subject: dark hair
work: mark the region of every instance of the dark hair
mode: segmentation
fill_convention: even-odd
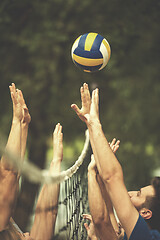
[[[146,197],[146,200],[144,204],[143,203],[143,207],[147,208],[152,211],[152,217],[146,221],[149,225],[151,229],[155,229],[159,231],[160,231],[160,177],[154,177],[151,182],[151,184],[153,187],[155,191],[155,196],[153,197]]]

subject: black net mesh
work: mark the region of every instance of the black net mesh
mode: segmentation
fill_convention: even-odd
[[[89,157],[88,156],[87,160],[71,178],[61,184],[61,188],[59,200],[58,213],[56,224],[56,226],[55,235],[53,239],[60,240],[78,240],[87,239],[87,235],[86,231],[84,227],[84,223],[82,214],[85,213],[89,213],[88,196],[88,190],[87,169],[88,161]]]

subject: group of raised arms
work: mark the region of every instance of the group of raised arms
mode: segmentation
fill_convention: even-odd
[[[90,93],[88,84],[84,83],[80,90],[82,106],[80,109],[76,104],[72,104],[71,107],[86,125],[89,131],[89,136],[93,154],[91,156],[91,160],[88,166],[88,197],[90,213],[84,213],[83,218],[89,220],[90,224],[84,223],[88,236],[89,240],[116,240],[120,239],[129,240],[160,240],[160,177],[155,177],[151,180],[151,184],[144,187],[137,191],[132,191],[128,192],[124,183],[122,167],[117,159],[115,154],[119,147],[120,141],[114,138],[110,143],[105,137],[99,117],[99,89],[97,88]],[[20,172],[13,166],[9,160],[11,154],[23,163],[25,152],[29,125],[31,118],[21,90],[17,89],[13,82],[10,87],[10,92],[13,105],[13,116],[11,128],[5,150],[0,162],[0,240],[49,240],[54,239],[54,233],[57,214],[60,184],[44,184],[39,194],[35,211],[33,224],[29,232],[23,233],[13,220],[13,216],[19,189]],[[53,158],[50,164],[50,173],[56,174],[60,173],[61,164],[63,156],[63,139],[62,126],[58,122],[53,133]],[[10,154],[5,154],[6,151]]]

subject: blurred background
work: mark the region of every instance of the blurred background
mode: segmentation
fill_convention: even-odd
[[[81,152],[85,138],[84,134],[86,127],[78,118],[70,107],[71,103],[76,103],[80,108],[80,96],[79,89],[84,82],[88,83],[91,90],[98,86],[100,90],[100,116],[107,139],[112,140],[113,136],[122,141],[117,156],[123,168],[127,189],[135,189],[149,183],[150,179],[160,167],[160,82],[159,75],[160,31],[159,27],[160,11],[160,1],[156,0],[111,0],[102,0],[98,1],[92,0],[33,0],[0,0],[0,133],[7,137],[10,129],[12,116],[12,105],[8,86],[13,82],[22,90],[32,118],[29,131],[27,150],[27,156],[30,160],[41,168],[46,168],[52,158],[52,133],[57,122],[62,123],[64,136],[64,154],[63,169],[70,167],[77,159]],[[78,36],[88,32],[97,32],[107,39],[111,47],[111,57],[109,63],[102,71],[95,73],[85,73],[73,64],[70,53],[73,42]],[[23,179],[15,217],[22,230],[26,229],[39,187]],[[25,202],[27,207],[23,209]]]

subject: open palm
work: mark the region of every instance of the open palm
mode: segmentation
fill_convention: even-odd
[[[72,108],[76,113],[81,120],[85,122],[87,121],[87,117],[89,114],[90,113],[91,101],[90,93],[88,88],[88,84],[84,83],[80,90],[81,95],[82,107],[80,110],[76,104],[72,104],[71,106]]]

